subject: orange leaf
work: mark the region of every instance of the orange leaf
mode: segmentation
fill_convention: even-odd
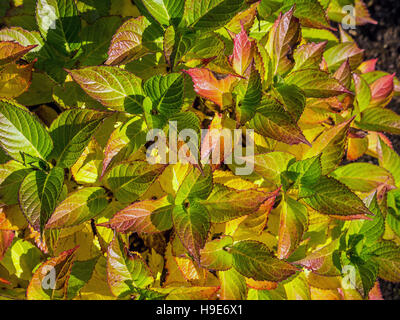
[[[38,45],[30,45],[25,47],[16,42],[10,41],[2,41],[4,42],[0,42],[0,66],[2,66],[9,63],[17,60],[24,56],[24,55],[37,46]]]
[[[272,290],[277,288],[278,284],[277,282],[265,281],[257,281],[253,279],[249,278],[246,278],[246,282],[247,286],[253,289],[258,290]]]
[[[369,293],[369,300],[384,300],[382,296],[382,294],[380,288],[379,281],[377,281],[374,286]]]
[[[7,250],[11,245],[14,237],[14,231],[6,230],[0,230],[0,261],[1,261],[5,254]]]
[[[366,137],[361,139],[359,138],[350,138],[348,139],[347,158],[350,162],[356,160],[365,154],[365,153],[368,149],[368,138]]]
[[[230,94],[232,85],[238,79],[232,75],[228,75],[218,80],[215,75],[209,70],[204,68],[194,68],[184,71],[191,76],[194,84],[194,90],[201,96],[212,101],[221,107],[227,104],[231,103],[232,98]]]

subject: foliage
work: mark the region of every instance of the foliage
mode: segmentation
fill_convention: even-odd
[[[259,1],[229,0],[141,0],[132,2],[128,0],[15,0],[2,2],[0,40],[0,299],[312,299],[380,299],[378,277],[395,282],[400,280],[400,157],[394,150],[386,134],[400,134],[400,116],[386,108],[393,96],[400,94],[400,82],[395,76],[375,69],[376,60],[363,61],[363,51],[341,27],[337,31],[331,21],[341,22],[345,17],[341,9],[344,4],[355,5],[357,24],[375,23],[361,0],[263,0]],[[200,152],[202,161],[219,146],[225,146],[222,130],[254,129],[255,156],[240,159],[255,166],[252,175],[234,175],[240,163],[230,163],[222,156],[210,166],[203,162],[167,164],[146,162],[146,154],[151,149],[146,137],[151,128],[161,129],[171,138],[173,129],[168,121],[175,121],[177,130],[214,128],[201,144],[210,139],[214,142]],[[353,162],[364,155],[373,157],[373,163]]]

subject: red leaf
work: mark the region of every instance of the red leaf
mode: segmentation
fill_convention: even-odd
[[[371,100],[371,106],[375,106],[379,105],[383,107],[384,106],[389,102],[392,94],[393,94],[394,90],[394,80],[395,74],[391,74],[393,75],[382,76],[384,77],[378,79],[370,85],[372,99]]]
[[[336,79],[347,88],[350,87],[351,81],[351,70],[348,58],[339,68],[334,74],[333,77]]]
[[[371,72],[375,71],[377,61],[379,60],[377,59],[372,59],[370,60],[364,61],[358,68],[359,71],[364,74],[365,73]]]
[[[230,103],[231,102],[231,98],[230,94],[232,85],[238,79],[231,75],[226,76],[221,79],[217,79],[211,71],[207,69],[203,68],[194,68],[184,71],[191,76],[194,84],[194,89],[197,93],[203,97],[212,101],[221,107],[223,107],[227,102]]]

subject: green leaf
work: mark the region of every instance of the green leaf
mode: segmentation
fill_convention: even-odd
[[[102,176],[104,175],[107,169],[112,166],[112,164],[125,159],[130,155],[136,152],[142,146],[146,143],[147,128],[146,124],[143,119],[135,117],[123,124],[113,131],[109,138],[106,146],[104,150],[104,158],[102,170]]]
[[[278,245],[277,254],[280,259],[284,259],[289,257],[298,247],[308,226],[308,213],[307,209],[304,205],[300,203],[288,196],[285,196],[280,215],[280,219],[279,238]]]
[[[186,0],[183,18],[187,25],[187,26],[205,31],[209,31],[224,26],[228,22],[243,8],[244,2],[243,0],[204,0],[200,2],[195,0]]]
[[[371,213],[359,197],[352,192],[343,184],[333,178],[321,176],[320,179],[312,189],[313,193],[312,197],[304,198],[304,200],[309,206],[323,214],[340,216],[344,217],[349,216],[363,216]]]
[[[22,164],[16,161],[12,160],[0,165],[0,196],[1,202],[7,205],[18,204],[18,191],[21,184],[24,178],[30,173],[32,169],[26,167]]]
[[[262,93],[262,87],[260,74],[258,72],[255,68],[252,68],[250,76],[244,96],[237,110],[239,120],[241,124],[245,124],[248,121],[252,119],[255,113],[258,108],[261,101]]]
[[[204,246],[211,226],[208,212],[202,205],[196,202],[193,202],[187,207],[180,205],[175,206],[172,215],[174,227],[179,238],[183,245],[192,257],[198,262],[200,262],[200,251]]]
[[[366,199],[366,204],[371,212],[375,215],[371,220],[355,220],[351,222],[349,229],[348,234],[363,235],[365,239],[364,245],[368,246],[376,243],[380,239],[383,234],[385,230],[385,221],[379,206],[376,193],[374,193]]]
[[[388,241],[382,241],[377,243],[368,250],[368,253],[373,261],[378,264],[379,268],[379,277],[385,280],[393,282],[400,282],[400,250],[398,246],[394,242]]]
[[[94,270],[99,258],[97,257],[92,259],[84,261],[75,261],[72,267],[70,275],[68,281],[66,299],[73,299],[78,295],[80,291],[87,283],[91,278],[93,274]]]
[[[167,25],[167,26],[172,24],[177,25],[180,21],[183,15],[185,2],[184,0],[163,0],[159,1],[155,0],[139,0],[145,7],[152,16],[162,25]]]
[[[382,185],[389,187],[394,187],[395,182],[393,177],[390,172],[383,168],[369,163],[352,163],[338,168],[330,175],[338,180],[354,191],[366,192],[370,192]]]
[[[38,121],[36,117],[28,111],[24,110],[23,107],[4,100],[0,102],[0,144],[7,154],[19,161],[22,161],[21,153],[25,153],[45,160],[53,148],[53,143],[49,134],[42,124]]]
[[[297,48],[293,55],[295,61],[295,65],[292,71],[304,69],[315,69],[320,70],[319,66],[322,60],[322,56],[327,43],[328,42],[323,42],[319,43],[308,43],[301,46]]]
[[[22,280],[29,281],[32,277],[33,271],[35,268],[41,261],[43,257],[40,250],[34,245],[31,242],[16,238],[14,238],[13,242],[6,252],[4,256],[0,262],[1,267],[4,268],[8,271],[9,275],[13,275],[17,277]]]
[[[202,267],[212,270],[217,270],[221,271],[230,269],[232,266],[232,256],[228,251],[227,253],[226,247],[232,246],[233,242],[232,237],[228,236],[223,236],[222,238],[213,240],[206,243],[204,247],[200,252],[201,258],[200,262]]]
[[[189,172],[186,176],[179,188],[177,192],[175,200],[175,204],[183,204],[186,200],[199,199],[206,199],[211,192],[213,187],[212,180],[212,174],[210,166],[205,166],[203,173],[199,169],[192,166]]]
[[[304,109],[306,105],[306,98],[303,91],[295,85],[289,85],[283,84],[276,87],[274,92],[278,100],[282,103],[285,108],[296,122],[298,121],[303,113]]]
[[[112,16],[110,17],[104,17],[99,19],[94,23],[85,27],[82,31],[82,45],[81,52],[79,56],[79,60],[82,66],[90,66],[99,65],[106,61],[108,57],[108,49],[113,36],[115,32],[121,23],[121,18],[116,16]]]
[[[389,109],[378,107],[371,107],[373,108],[368,108],[361,113],[361,120],[357,122],[357,126],[365,130],[374,131],[385,132],[393,134],[400,135],[400,115]]]
[[[118,111],[125,111],[129,113],[141,113],[142,111],[143,92],[141,86],[141,80],[132,74],[117,67],[102,66],[89,67],[77,70],[70,70],[69,72],[72,77],[81,87],[87,94],[101,103],[105,106]]]
[[[267,281],[280,282],[295,274],[298,269],[290,264],[273,256],[269,249],[262,243],[255,241],[238,241],[232,246],[230,252],[233,257],[233,267],[240,273],[246,277],[259,281]]]
[[[165,196],[157,200],[146,200],[134,203],[125,208],[114,215],[113,218],[106,223],[100,225],[111,228],[120,233],[137,232],[152,233],[156,233],[168,230],[172,228],[172,218],[171,214],[174,206],[170,202],[168,196]]]
[[[339,95],[345,93],[351,93],[348,89],[343,86],[339,81],[329,75],[327,72],[319,70],[311,69],[307,69],[291,72],[285,79],[286,83],[295,85],[299,87],[304,93],[306,97],[313,98],[327,98]]]
[[[77,6],[78,10],[84,20],[85,19],[88,23],[92,23],[96,21],[101,20],[101,18],[114,13],[110,13],[111,5],[111,0],[77,0]]]
[[[221,300],[246,300],[247,290],[246,280],[244,276],[243,276],[233,268],[225,271],[218,272],[218,277],[220,281],[221,285]]]
[[[262,176],[266,181],[270,181],[275,187],[279,187],[282,183],[281,178],[281,173],[287,170],[288,164],[295,160],[295,158],[291,153],[275,151],[261,154],[257,154],[251,157],[245,158],[247,162],[254,163],[254,171],[258,174]]]
[[[107,278],[110,289],[114,295],[121,298],[135,292],[135,288],[145,288],[154,282],[154,280],[149,270],[144,261],[138,253],[131,253],[126,247],[119,236],[115,235],[107,250]]]
[[[303,143],[309,144],[298,125],[294,121],[288,112],[284,110],[283,106],[277,101],[269,97],[263,99],[260,106],[257,110],[256,114],[250,122],[250,128],[252,128],[258,133],[262,135],[291,145]]]
[[[47,45],[52,47],[61,53],[67,55],[67,56],[71,54],[80,47],[79,33],[81,28],[81,23],[75,1],[73,0],[37,0],[36,19],[41,35],[45,40]]]
[[[165,167],[164,165],[154,165],[150,166],[146,161],[137,161],[130,163],[123,163],[113,168],[108,174],[106,178],[110,189],[113,193],[117,200],[123,203],[131,203],[137,200],[141,195],[145,193],[159,175],[161,174]]]
[[[51,216],[46,225],[46,229],[56,229],[70,227],[81,224],[94,218],[104,210],[108,204],[105,191],[102,187],[88,187],[79,190],[71,194],[59,204]]]
[[[191,31],[185,32],[176,31],[174,27],[170,25],[166,30],[164,34],[164,38],[163,43],[164,53],[166,61],[172,69],[175,65],[180,63],[185,54],[189,51],[194,44],[195,40],[198,40],[195,33]]]
[[[44,104],[53,102],[52,91],[56,84],[49,76],[43,73],[33,72],[32,75],[32,80],[29,89],[15,99],[17,102],[25,106],[32,106]]]
[[[45,225],[56,207],[57,201],[61,192],[64,180],[64,170],[58,167],[55,167],[50,170],[48,174],[39,170],[29,173],[22,182],[19,191],[19,200],[21,209],[31,226],[36,230],[42,232]]]
[[[206,59],[216,57],[220,55],[224,52],[226,44],[221,40],[220,36],[216,33],[205,33],[198,36],[194,37],[195,34],[191,32],[187,32],[183,37],[177,48],[177,56],[184,54],[183,60],[188,61],[192,59]],[[179,61],[177,57],[175,61]]]
[[[97,129],[106,116],[106,114],[104,113],[86,109],[72,109],[64,112],[53,122],[50,128],[50,134],[55,145],[52,155],[57,161],[58,166],[66,168],[73,166],[89,143],[90,140]]]
[[[299,187],[299,197],[306,196],[309,191],[319,180],[322,174],[321,161],[320,156],[316,156],[314,157],[303,160],[297,161],[289,166],[287,171],[283,173],[290,181],[294,181],[296,186]]]
[[[368,84],[364,79],[364,78],[355,73],[353,74],[354,86],[355,84],[356,101],[361,112],[365,110],[369,105],[372,97],[371,90]]]
[[[352,70],[356,69],[363,60],[364,50],[359,49],[355,42],[345,42],[336,45],[336,46],[330,48],[324,52],[324,58],[327,64],[328,64],[329,70],[337,70],[348,58],[350,66]]]
[[[177,73],[173,73],[165,76],[158,75],[153,77],[146,81],[144,85],[144,90],[146,95],[150,97],[153,103],[153,110],[156,110],[164,116],[168,117],[177,113],[180,111],[183,104],[184,83],[182,74]]]
[[[386,222],[395,233],[399,236],[400,236],[400,190],[396,189],[391,191],[387,193],[387,200],[388,210],[386,218]]]
[[[325,28],[331,28],[323,8],[319,0],[261,0],[259,7],[259,12],[262,17],[270,19],[275,17],[279,12],[287,12],[293,5],[297,6],[295,8],[294,16],[300,19],[301,24],[306,27]]]
[[[379,137],[378,136],[377,151],[378,155],[379,165],[389,171],[393,176],[395,180],[396,184],[397,188],[398,187],[400,186],[400,156],[391,148]]]
[[[270,196],[268,193],[252,189],[246,190],[237,190],[229,188],[219,184],[215,184],[210,196],[205,200],[201,201],[201,204],[208,210],[212,222],[217,223],[227,222],[248,214],[255,213],[263,202]]]
[[[328,174],[338,167],[341,161],[342,161],[347,143],[348,132],[353,118],[352,119],[336,125],[325,131],[314,141],[312,143],[312,148],[307,151],[304,156],[305,158],[309,158],[321,155],[321,165],[323,174]]]

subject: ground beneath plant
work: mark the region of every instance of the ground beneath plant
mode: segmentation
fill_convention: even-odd
[[[366,3],[373,19],[379,22],[377,25],[369,25],[358,27],[354,31],[353,35],[361,48],[365,49],[365,54],[367,59],[378,58],[377,69],[393,73],[400,77],[400,0],[367,0]],[[382,293],[385,300],[400,300],[400,284],[391,283],[380,279]],[[395,97],[388,107],[400,114],[400,97]],[[400,154],[400,136],[389,136],[396,151]]]

